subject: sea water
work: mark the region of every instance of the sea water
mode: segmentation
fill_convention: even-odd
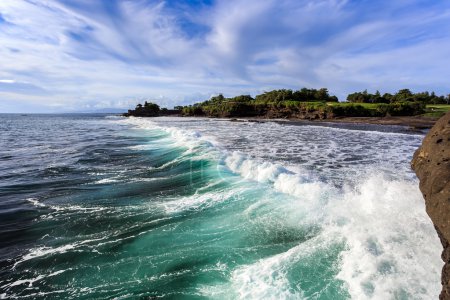
[[[185,299],[436,299],[440,291],[441,247],[432,224],[427,216],[417,179],[408,164],[424,136],[423,132],[412,132],[402,127],[273,122],[232,122],[228,120],[192,118],[127,118],[103,115],[0,115],[0,298],[25,299],[150,299],[154,298]]]

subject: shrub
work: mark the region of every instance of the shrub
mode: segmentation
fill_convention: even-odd
[[[397,102],[389,104],[388,110],[388,114],[394,116],[409,116],[418,115],[424,113],[426,105],[424,103],[420,102]]]

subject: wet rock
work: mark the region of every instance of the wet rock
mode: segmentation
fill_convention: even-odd
[[[440,299],[450,299],[450,111],[437,121],[423,141],[422,145],[415,153],[411,165],[412,169],[415,171],[420,181],[420,189],[425,200],[426,210],[432,221],[435,227],[444,249],[441,256],[445,264],[442,270],[441,282],[443,287],[440,295]]]

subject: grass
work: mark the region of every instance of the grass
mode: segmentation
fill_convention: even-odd
[[[442,104],[433,104],[431,105],[427,105],[426,108],[426,113],[422,115],[424,116],[431,117],[440,117],[449,111],[450,111],[450,105]]]
[[[360,103],[342,102],[327,102],[327,105],[332,106],[344,106],[359,105],[365,108],[372,109],[374,109],[380,104],[376,103]]]

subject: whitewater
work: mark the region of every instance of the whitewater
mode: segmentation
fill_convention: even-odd
[[[43,116],[31,118],[5,119],[2,140],[12,140],[16,130],[33,127],[29,122],[41,124],[11,147],[0,151],[0,159],[5,162],[0,174],[4,180],[0,187],[0,213],[4,215],[2,227],[12,238],[2,238],[0,298],[122,299],[138,297],[232,299],[437,299],[440,289],[440,243],[426,212],[417,179],[408,164],[424,136],[423,132],[412,132],[400,127],[300,124],[281,122],[232,122],[228,120],[193,118],[125,118],[113,116],[68,116],[58,118]],[[59,128],[50,138],[46,132],[55,126]],[[66,143],[61,143],[61,135],[65,136]]]

